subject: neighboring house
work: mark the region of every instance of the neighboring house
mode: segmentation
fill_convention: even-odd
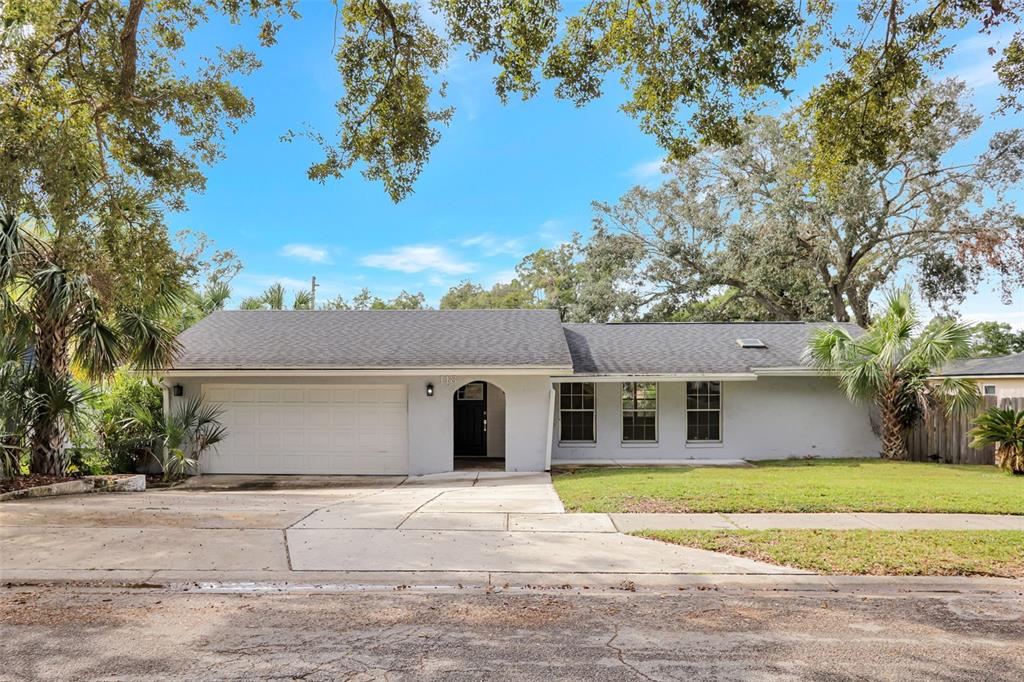
[[[960,360],[946,365],[936,376],[967,378],[977,383],[982,395],[1000,400],[1007,398],[1024,398],[1024,353],[1001,356]]]
[[[874,456],[879,446],[865,407],[851,404],[835,382],[802,364],[803,352],[815,323],[562,324],[555,310],[444,310],[440,311],[218,311],[180,335],[183,352],[164,378],[167,406],[200,394],[222,405],[229,436],[202,464],[204,473],[421,474],[453,471],[457,457],[503,458],[508,471],[541,471],[561,459],[630,459],[838,457]]]

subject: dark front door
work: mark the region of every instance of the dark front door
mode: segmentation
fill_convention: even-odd
[[[456,391],[454,398],[454,453],[455,457],[474,456],[486,456],[487,452],[486,443],[486,382],[475,382],[466,385]]]

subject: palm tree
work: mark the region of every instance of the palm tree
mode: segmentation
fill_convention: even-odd
[[[231,296],[231,288],[226,282],[214,281],[206,285],[201,292],[194,289],[189,290],[185,296],[180,315],[179,331],[186,329],[215,311],[224,309],[228,300]]]
[[[150,452],[159,451],[163,454],[160,463],[166,480],[177,479],[194,472],[199,468],[201,458],[208,450],[213,449],[227,436],[227,430],[219,420],[224,410],[216,404],[206,404],[199,396],[188,400],[167,418],[163,415],[157,415],[143,406],[136,406],[135,414],[124,422],[125,426],[135,427],[152,437],[152,442],[142,443]]]
[[[26,347],[31,350],[31,362],[27,365],[28,379],[21,421],[28,436],[31,472],[55,475],[64,473],[68,429],[73,426],[91,391],[74,380],[73,370],[89,380],[98,380],[123,364],[142,370],[154,370],[168,365],[177,349],[174,327],[167,323],[181,302],[177,292],[166,291],[144,307],[129,307],[103,300],[93,288],[88,276],[65,269],[58,261],[57,251],[47,237],[21,226],[13,215],[0,216],[0,289],[3,293],[2,327],[23,329]]]
[[[981,414],[975,421],[975,428],[971,431],[972,447],[982,447],[988,445],[996,445],[995,460],[996,465],[1009,472],[1016,474],[1024,474],[1024,410],[993,407]]]
[[[243,310],[283,310],[285,306],[285,297],[286,293],[283,285],[279,282],[271,285],[261,295],[242,298],[239,308]],[[307,290],[299,290],[294,295],[292,309],[297,310],[311,310],[313,302],[311,292]]]
[[[807,355],[814,365],[837,375],[848,396],[855,401],[871,401],[878,407],[881,417],[882,457],[901,460],[908,455],[903,431],[913,424],[922,414],[938,405],[950,412],[966,409],[976,404],[979,397],[977,388],[972,382],[962,379],[930,380],[936,370],[949,361],[966,356],[969,352],[972,327],[952,320],[940,320],[923,329],[914,309],[910,290],[905,288],[889,294],[884,312],[862,335],[854,337],[848,330],[837,326],[815,331],[810,340]]]

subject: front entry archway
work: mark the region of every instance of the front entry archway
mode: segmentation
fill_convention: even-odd
[[[456,389],[453,395],[453,456],[455,468],[469,467],[504,468],[505,446],[505,394],[499,386],[483,381],[472,381]]]

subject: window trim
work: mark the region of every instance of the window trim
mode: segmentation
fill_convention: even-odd
[[[653,446],[659,444],[660,430],[660,422],[659,418],[660,408],[660,389],[659,382],[655,381],[629,381],[619,383],[618,402],[620,410],[619,428],[620,434],[620,445],[627,447],[638,446]],[[654,426],[655,430],[655,438],[652,440],[625,440],[624,416],[627,410],[623,404],[623,399],[622,395],[626,385],[634,385],[637,384],[653,384],[655,388],[655,422]],[[651,410],[637,410],[633,409],[627,411],[634,412],[645,412]]]
[[[689,383],[698,383],[698,381],[686,381],[683,386],[684,438],[685,445],[689,447],[700,447],[704,446],[709,447],[721,446],[724,442],[724,419],[725,397],[725,382],[721,381],[709,381],[708,383],[719,383],[719,407],[717,410],[719,417],[718,421],[719,433],[719,439],[715,440],[691,440],[688,435],[689,431],[689,423],[690,409],[687,405]],[[692,411],[711,412],[716,411],[709,409],[700,409],[696,408]]]
[[[996,384],[982,384],[982,397],[988,396],[997,397],[998,393],[997,386]],[[986,390],[990,387],[993,389],[991,393],[987,393]]]
[[[596,446],[598,435],[597,412],[597,388],[595,382],[577,381],[570,382],[559,382],[557,394],[556,398],[558,407],[558,441],[559,445],[580,446]],[[593,438],[589,440],[562,440],[562,411],[575,412],[591,412],[593,432]],[[561,406],[562,387],[567,384],[590,384],[593,388],[594,407],[589,409],[585,408],[576,409],[574,408],[568,408],[564,410]]]

